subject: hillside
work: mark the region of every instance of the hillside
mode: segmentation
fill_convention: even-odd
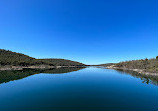
[[[7,50],[0,49],[0,67],[7,66],[32,66],[37,65],[35,66],[42,65],[57,66],[84,66],[84,64],[74,61],[62,59],[38,59],[31,57],[28,56],[23,54],[14,52]]]
[[[147,72],[157,73],[158,71],[158,57],[152,59],[148,59],[134,60],[122,62],[115,64],[115,67],[126,69],[140,69]]]
[[[103,66],[110,69],[129,70],[134,71],[148,75],[158,75],[158,56],[155,58],[149,59],[145,58],[147,59],[135,60],[126,61],[118,63],[114,63],[104,64],[100,64],[100,66]]]

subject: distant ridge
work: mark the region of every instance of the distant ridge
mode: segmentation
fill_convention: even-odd
[[[7,66],[36,66],[40,65],[55,66],[85,66],[85,64],[75,61],[68,60],[64,59],[51,59],[53,58],[47,59],[37,59],[21,53],[13,52],[8,50],[0,49],[0,67]]]

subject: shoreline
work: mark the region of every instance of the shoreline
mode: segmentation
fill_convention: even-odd
[[[105,68],[110,69],[119,70],[128,71],[132,71],[136,72],[141,75],[152,76],[157,76],[158,78],[158,72],[156,73],[151,72],[147,72],[142,69],[131,69],[125,68],[115,67],[115,65],[111,65],[113,66],[107,66],[105,67],[104,65]]]
[[[84,66],[53,66],[45,65],[41,65],[39,66],[6,66],[0,67],[0,71],[5,71],[16,70],[14,71],[18,70],[29,69],[50,69],[57,68],[55,69],[62,68],[68,68],[81,67],[86,67]]]

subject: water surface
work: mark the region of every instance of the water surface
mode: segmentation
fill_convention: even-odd
[[[0,111],[158,111],[158,93],[157,78],[149,77],[144,77],[132,72],[125,72],[113,70],[105,69],[91,67],[83,69],[75,68],[54,69],[50,70],[35,70],[13,71],[0,71]]]

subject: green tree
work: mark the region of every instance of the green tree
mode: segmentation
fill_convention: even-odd
[[[147,57],[145,60],[146,61],[148,61]]]

